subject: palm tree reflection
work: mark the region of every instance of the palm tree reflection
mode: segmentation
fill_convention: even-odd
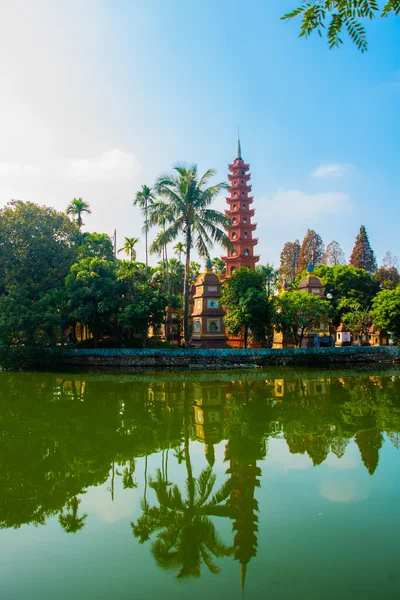
[[[218,573],[220,569],[212,560],[216,558],[232,555],[233,549],[222,542],[210,517],[212,516],[229,517],[229,509],[224,503],[229,495],[229,487],[225,483],[215,494],[211,495],[217,478],[208,466],[203,470],[198,478],[194,478],[189,471],[186,486],[187,497],[185,499],[177,485],[169,486],[162,476],[161,470],[158,470],[156,479],[151,479],[149,485],[155,492],[159,506],[148,507],[135,524],[131,523],[134,536],[142,543],[150,538],[151,534],[158,532],[151,549],[153,555],[158,565],[166,570],[178,570],[177,578],[199,577],[201,573],[201,564],[204,563],[212,573]]]
[[[63,509],[59,516],[59,523],[66,533],[74,533],[74,534],[78,531],[83,529],[87,515],[79,516],[78,513],[78,508],[81,500],[76,497],[71,498],[73,499],[68,500],[64,508],[68,508],[65,513]]]

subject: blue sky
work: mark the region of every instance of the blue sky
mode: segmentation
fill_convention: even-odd
[[[0,48],[3,58],[0,73],[3,92],[0,104],[0,205],[13,196],[63,208],[77,195],[90,202],[93,212],[86,220],[87,229],[111,233],[116,226],[120,245],[124,236],[141,236],[140,213],[131,206],[135,191],[144,183],[151,185],[157,176],[179,162],[198,163],[200,170],[216,167],[219,180],[226,180],[226,165],[234,158],[237,127],[240,123],[243,155],[251,167],[261,261],[277,263],[284,242],[303,237],[308,227],[314,228],[327,243],[335,238],[349,255],[360,224],[365,224],[379,260],[388,249],[400,256],[398,227],[400,123],[400,19],[379,20],[368,26],[369,50],[363,56],[348,39],[340,50],[329,51],[326,42],[316,37],[306,41],[297,38],[299,24],[281,22],[279,16],[296,5],[296,0],[202,0],[152,0],[64,2],[5,0],[0,9]],[[144,258],[144,243],[139,247],[139,258]],[[223,197],[216,203],[223,210]]]

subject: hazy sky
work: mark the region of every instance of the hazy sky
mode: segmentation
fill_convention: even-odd
[[[400,18],[377,21],[368,28],[370,50],[363,56],[349,41],[338,51],[329,51],[325,42],[316,37],[306,41],[297,39],[298,24],[281,22],[279,17],[300,0],[68,0],[0,0],[0,205],[14,197],[64,209],[72,198],[81,196],[92,206],[92,214],[85,219],[87,229],[111,234],[116,227],[120,246],[124,236],[142,236],[140,213],[131,203],[141,184],[151,185],[157,176],[179,162],[198,163],[200,170],[216,167],[218,180],[226,180],[227,163],[234,159],[237,126],[240,122],[243,156],[250,163],[261,261],[277,263],[284,242],[303,237],[308,226],[314,228],[326,242],[337,239],[348,256],[361,223],[365,224],[379,260],[388,249],[400,256],[399,226],[400,84]],[[144,260],[144,243],[138,249],[138,258]],[[217,205],[223,210],[224,198]]]

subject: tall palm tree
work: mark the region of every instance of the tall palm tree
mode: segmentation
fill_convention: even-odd
[[[141,190],[137,192],[133,203],[135,206],[139,206],[144,216],[145,221],[144,225],[145,239],[146,265],[146,269],[148,269],[148,242],[149,220],[149,210],[155,199],[152,189],[146,185],[142,185]]]
[[[90,204],[86,202],[80,197],[79,198],[75,198],[71,201],[66,210],[66,213],[76,218],[77,224],[80,230],[83,224],[82,215],[84,213],[91,214]]]
[[[182,253],[185,253],[185,245],[183,242],[179,241],[178,241],[176,245],[174,247],[175,253],[177,254],[179,261],[181,261]]]
[[[183,234],[186,248],[185,265],[184,298],[184,340],[186,348],[190,344],[189,321],[190,262],[191,251],[194,247],[202,259],[209,259],[209,249],[216,242],[231,250],[232,245],[223,228],[229,228],[231,224],[230,218],[220,212],[209,208],[210,204],[221,191],[227,188],[227,183],[220,183],[207,187],[210,179],[215,175],[215,171],[210,169],[203,175],[199,177],[196,164],[190,167],[176,166],[173,173],[163,175],[156,181],[155,188],[156,192],[167,201],[169,227],[159,235],[152,245],[152,250],[157,251]]]
[[[135,237],[129,238],[130,237],[125,237],[125,239],[124,246],[118,250],[118,253],[124,252],[127,256],[131,256],[130,257],[131,262],[135,262],[137,254],[136,253],[135,245],[139,242],[139,238]]]

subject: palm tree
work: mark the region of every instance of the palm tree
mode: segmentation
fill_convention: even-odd
[[[76,222],[80,230],[83,224],[82,215],[84,213],[91,214],[90,204],[84,201],[83,201],[81,197],[77,198],[79,199],[75,198],[71,201],[66,210],[66,213],[75,217],[76,217]]]
[[[146,269],[148,269],[148,236],[149,226],[148,211],[155,199],[151,188],[146,185],[142,185],[142,190],[138,191],[135,197],[133,204],[139,206],[145,219],[144,229],[145,235],[145,239],[146,265]]]
[[[174,247],[175,252],[178,256],[179,261],[181,261],[182,253],[185,253],[185,245],[183,242],[179,241],[178,241],[176,245]]]
[[[215,170],[209,169],[202,177],[198,176],[197,166],[194,165],[190,167],[177,166],[171,174],[162,175],[157,181],[155,185],[156,192],[167,200],[169,227],[159,235],[152,245],[152,250],[156,252],[183,234],[186,247],[184,293],[184,338],[185,346],[188,347],[190,342],[189,323],[190,258],[192,249],[195,248],[202,259],[209,259],[209,250],[215,241],[230,250],[232,246],[227,235],[220,227],[229,228],[231,224],[230,218],[220,212],[209,208],[210,204],[221,191],[227,188],[227,183],[220,183],[207,187],[210,178],[215,175]]]
[[[62,527],[66,533],[75,533],[80,530],[84,528],[84,522],[88,514],[85,514],[81,517],[78,516],[78,508],[81,500],[76,497],[72,497],[65,505],[69,512],[62,512],[59,516],[59,522]]]
[[[129,238],[130,237],[125,237],[125,239],[124,246],[118,250],[118,253],[124,252],[127,256],[130,256],[131,263],[132,262],[136,261],[136,254],[135,245],[139,242],[139,238],[135,237]]]

